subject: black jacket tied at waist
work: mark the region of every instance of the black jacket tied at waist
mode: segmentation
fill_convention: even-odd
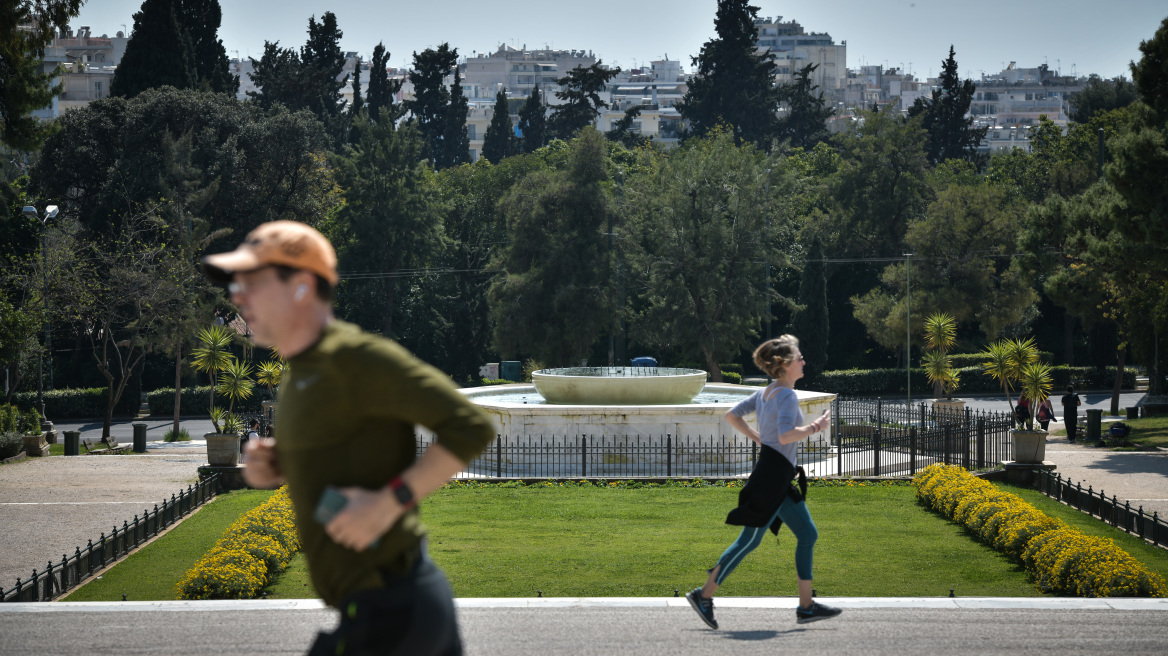
[[[770,446],[763,445],[760,451],[759,459],[745,485],[740,491],[738,506],[727,515],[726,524],[753,527],[763,527],[771,517],[775,517],[769,528],[777,535],[782,525],[782,521],[776,517],[776,512],[785,499],[789,496],[796,502],[806,500],[806,476],[802,467],[797,468],[785,457]],[[799,479],[799,488],[792,484],[797,474]]]

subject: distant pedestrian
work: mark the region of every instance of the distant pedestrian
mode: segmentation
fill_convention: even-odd
[[[1015,416],[1017,427],[1023,427],[1030,418],[1031,416],[1030,400],[1023,395],[1020,395],[1015,408]]]
[[[754,363],[775,381],[748,397],[726,413],[725,418],[736,430],[760,445],[758,462],[739,495],[739,504],[727,517],[726,524],[743,526],[740,536],[723,554],[709,575],[705,585],[686,594],[691,605],[709,627],[717,629],[712,598],[715,591],[744,558],[759,545],[768,528],[776,534],[784,522],[794,532],[797,540],[795,559],[800,604],[796,611],[797,623],[805,623],[836,617],[842,610],[820,604],[812,600],[812,571],[813,547],[819,535],[805,503],[805,474],[796,465],[797,443],[830,426],[830,409],[805,426],[793,384],[803,376],[805,362],[794,336],[784,335],[760,344],[754,354]],[[742,418],[752,413],[756,415],[757,432]],[[798,471],[802,490],[792,485]]]
[[[1045,398],[1038,406],[1036,417],[1042,430],[1047,430],[1049,424],[1055,417],[1054,411],[1049,398]]]
[[[1063,410],[1063,416],[1069,442],[1074,442],[1077,436],[1077,412],[1078,408],[1081,404],[1080,397],[1075,393],[1073,385],[1066,386],[1066,394],[1061,397],[1061,403]]]

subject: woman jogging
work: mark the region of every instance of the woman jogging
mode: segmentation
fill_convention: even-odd
[[[706,624],[717,630],[712,595],[743,558],[758,546],[768,528],[777,534],[782,522],[790,527],[798,540],[795,555],[800,604],[796,611],[797,623],[804,623],[827,619],[838,615],[843,611],[814,602],[812,598],[812,555],[818,532],[804,502],[804,493],[792,485],[796,472],[796,454],[798,442],[830,426],[830,409],[810,424],[802,425],[803,417],[794,388],[795,382],[803,376],[804,362],[795,336],[785,335],[762,343],[754,353],[754,363],[774,380],[770,385],[750,396],[725,414],[726,419],[736,430],[761,445],[759,460],[739,495],[739,504],[727,517],[726,523],[743,526],[740,536],[722,555],[703,586],[686,594],[687,599]],[[757,416],[758,432],[751,428],[742,418],[752,412]]]

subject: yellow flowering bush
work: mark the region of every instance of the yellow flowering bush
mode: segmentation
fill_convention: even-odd
[[[227,529],[214,546],[183,577],[176,586],[179,599],[243,599],[256,597],[268,583],[273,575],[283,570],[291,559],[300,549],[291,501],[288,497],[286,487],[282,487],[265,502],[244,514]]]
[[[1021,562],[1032,576],[1038,590],[1061,595],[1106,597],[1125,596],[1168,597],[1168,587],[1162,577],[1150,571],[1111,540],[1087,535],[1058,519],[1048,516],[1016,495],[1006,492],[958,467],[935,464],[919,471],[913,480],[918,499],[925,505],[960,523],[988,544]]]

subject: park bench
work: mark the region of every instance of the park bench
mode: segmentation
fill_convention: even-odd
[[[131,445],[122,445],[117,442],[116,438],[110,437],[108,440],[91,442],[87,440],[80,441],[85,448],[87,454],[99,455],[114,454],[121,454],[127,452],[131,447]],[[100,448],[99,445],[106,445]]]

